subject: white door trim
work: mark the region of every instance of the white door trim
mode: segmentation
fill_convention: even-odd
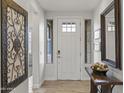
[[[76,18],[80,20],[81,22],[81,36],[80,34],[81,38],[81,67],[80,65],[81,69],[81,80],[87,80],[88,77],[86,72],[84,68],[85,66],[85,62],[84,57],[85,53],[84,52],[85,48],[84,43],[85,42],[84,35],[85,37],[84,32],[85,32],[84,29],[84,20],[85,20],[84,16],[59,16],[55,15],[51,16],[52,15],[48,16],[47,15],[46,19],[52,19],[53,21],[53,25],[54,23],[53,28],[53,32],[54,30],[53,37],[54,37],[53,40],[53,46],[54,44],[53,49],[53,56],[54,54],[53,58],[54,56],[53,60],[54,60],[53,64],[45,64],[45,80],[57,80],[58,79],[57,75],[58,74],[57,70],[58,72],[57,63],[57,48],[58,50],[57,45],[57,39],[58,37],[57,38],[58,30],[57,32],[58,28],[58,19],[61,18]],[[87,16],[86,18],[88,19]],[[93,18],[88,18],[91,19]]]

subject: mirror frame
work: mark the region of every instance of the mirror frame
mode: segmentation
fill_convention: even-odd
[[[103,12],[101,15],[101,57],[103,62],[106,63],[111,66],[117,68],[121,70],[122,69],[121,62],[121,50],[122,52],[121,47],[121,7],[120,0],[114,0]],[[105,16],[114,8],[115,10],[115,55],[116,59],[115,57],[115,62],[109,59],[106,59],[106,37],[105,30],[106,32],[105,27]]]

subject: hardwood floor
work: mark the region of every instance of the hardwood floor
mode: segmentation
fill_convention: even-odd
[[[45,81],[43,85],[42,85],[40,89],[35,89],[33,93],[90,93],[90,82],[88,81]]]

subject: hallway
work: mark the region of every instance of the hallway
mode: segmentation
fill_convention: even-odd
[[[73,81],[69,80],[71,81],[45,81],[41,88],[37,89],[34,89],[34,92],[32,93],[90,93],[90,83],[87,79],[87,81]]]
[[[122,93],[123,87],[123,76],[122,43],[122,30],[123,26],[122,17],[123,17],[122,10],[122,0],[58,0],[0,0],[0,51],[0,93]]]

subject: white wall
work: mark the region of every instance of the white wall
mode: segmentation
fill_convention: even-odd
[[[92,21],[92,15],[93,17],[92,13],[86,12],[46,12],[46,19],[53,19],[53,46],[54,44],[53,49],[53,64],[46,64],[45,77],[46,80],[57,80],[57,22],[58,18],[79,18],[81,21],[81,50],[82,54],[81,61],[81,70],[82,68],[81,72],[82,70],[81,74],[82,72],[81,76],[81,79],[86,80],[84,79],[88,79],[88,77],[84,68],[85,67],[84,52],[85,47],[84,44],[85,40],[83,39],[85,39],[84,28],[84,20],[87,19],[91,19]]]
[[[31,24],[32,30],[32,54],[33,70],[33,88],[39,88],[43,82],[44,80],[44,73],[45,65],[44,63],[45,61],[44,56],[45,58],[44,54],[45,56],[44,51],[44,33],[45,35],[44,28],[44,22],[45,24],[44,17],[44,12],[43,10],[35,0],[33,0],[31,3],[31,7],[33,7],[30,12],[31,16],[30,20],[29,20]]]
[[[18,86],[12,91],[9,93],[28,93],[28,79],[26,80]]]
[[[97,8],[96,7],[96,11],[94,11],[94,31],[100,28],[100,15],[104,10],[112,1],[113,0],[101,0],[101,2]],[[123,80],[123,72],[124,71],[120,70],[110,67],[111,74],[112,74],[116,77],[121,80]],[[94,62],[101,61],[101,52],[95,52],[94,50]],[[116,86],[114,89],[114,93],[122,93],[123,87],[121,86]]]

